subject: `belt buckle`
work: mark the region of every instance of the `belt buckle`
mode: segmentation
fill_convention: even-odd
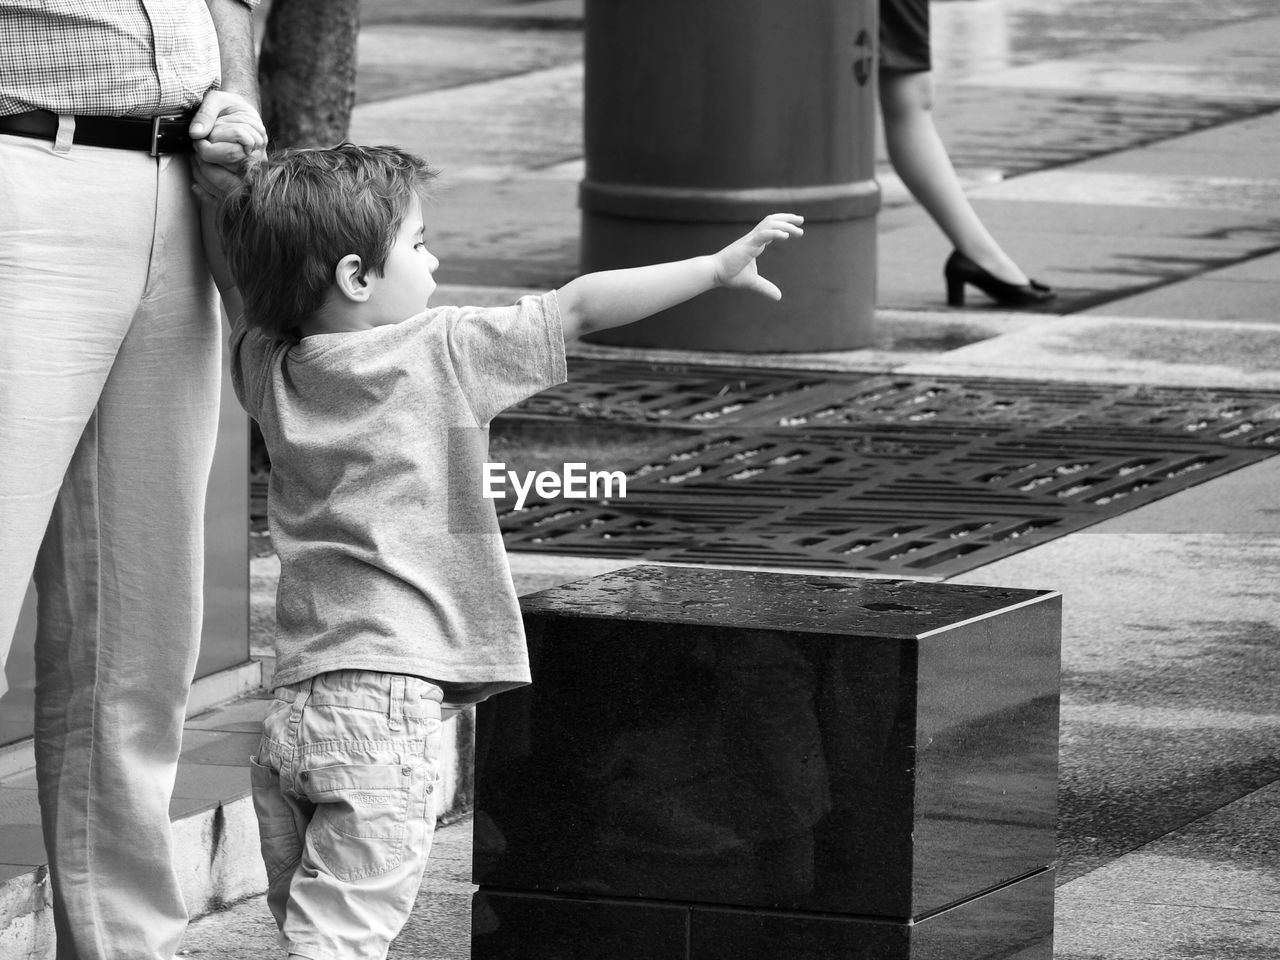
[[[159,156],[159,152],[160,124],[164,121],[182,120],[183,114],[171,114],[169,115],[162,115],[151,118],[151,128],[149,152],[150,157],[155,158]]]

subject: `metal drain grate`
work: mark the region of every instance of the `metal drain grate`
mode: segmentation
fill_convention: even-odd
[[[871,424],[994,424],[1006,430],[1012,424],[1105,426],[1128,432],[1126,437],[1148,437],[1151,430],[1235,444],[1280,446],[1280,394],[1260,390],[1196,389],[984,378],[895,376],[880,374],[834,374],[725,367],[572,359],[569,382],[542,393],[514,409],[512,413],[701,427],[741,426],[802,428],[865,427]]]
[[[1150,431],[1192,436],[1217,442],[1280,446],[1280,396],[1263,391],[1184,389],[987,379],[887,378],[837,386],[817,404],[782,415],[781,425],[815,427],[861,426],[870,423],[984,423],[1123,428],[1131,431],[1130,436],[1150,437]]]
[[[730,367],[700,367],[570,358],[568,381],[541,393],[514,408],[513,413],[566,418],[582,418],[618,421],[713,426],[754,421],[758,411],[806,403],[808,392],[825,386],[829,380],[822,374],[808,371],[796,372]]]
[[[1105,404],[1114,391],[1103,385],[966,379],[883,377],[854,384],[833,383],[818,403],[791,412],[780,419],[783,426],[826,427],[862,426],[869,423],[951,423],[1044,424]]]
[[[837,446],[826,447],[810,437],[799,443],[784,436],[709,444],[701,461],[678,460],[644,476],[629,470],[628,497],[598,504],[543,503],[505,512],[501,519],[509,548],[571,554],[642,557],[646,559],[845,569],[891,573],[949,575],[1086,526],[1265,457],[1264,452],[1194,444],[1167,451],[1074,450],[1061,453],[1034,437],[978,441],[906,466],[898,457],[879,462],[839,459]],[[743,467],[742,452],[756,452],[755,467]],[[811,474],[795,476],[817,462],[822,467]]]
[[[1261,391],[1195,390],[979,379],[807,375],[771,381],[763,371],[666,367],[644,395],[644,422],[669,422],[702,427],[621,468],[628,474],[627,498],[604,502],[531,502],[522,510],[504,509],[500,521],[509,549],[656,560],[948,576],[1084,527],[1280,452],[1280,394]],[[594,361],[581,396],[605,397],[615,375],[631,383],[644,380],[644,365],[632,363],[615,372],[606,361]],[[665,389],[704,404],[729,383],[736,409],[722,418],[693,421],[695,404],[682,406],[663,398]],[[749,429],[724,422],[745,412],[768,429]],[[766,395],[750,396],[750,384],[765,384]],[[688,373],[688,390],[679,390],[679,376]]]

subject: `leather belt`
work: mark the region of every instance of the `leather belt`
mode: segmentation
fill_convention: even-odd
[[[80,145],[145,151],[150,155],[191,152],[192,147],[188,132],[191,114],[176,114],[147,118],[76,115],[73,142]],[[0,116],[0,133],[49,140],[56,140],[58,128],[58,115],[50,111],[36,110],[23,113]]]

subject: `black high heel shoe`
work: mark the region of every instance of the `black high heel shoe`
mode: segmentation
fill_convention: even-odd
[[[960,251],[954,250],[944,265],[944,274],[947,290],[947,304],[953,307],[963,307],[965,300],[965,284],[972,285],[1003,306],[1025,306],[1043,303],[1054,298],[1056,294],[1051,288],[1032,279],[1025,285],[1015,285],[999,279]]]

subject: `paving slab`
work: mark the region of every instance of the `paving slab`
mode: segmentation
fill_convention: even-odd
[[[179,763],[173,795],[176,799],[200,801],[206,804],[215,804],[223,800],[232,800],[249,795],[251,787],[247,758],[250,754],[240,755],[238,763],[215,764],[183,761]]]
[[[1263,255],[1217,271],[1213,275],[1213,279],[1224,280],[1256,280],[1270,283],[1280,277],[1280,252],[1267,255]]]
[[[1065,901],[1058,904],[1055,913],[1056,930],[1054,960],[1274,960],[1280,942],[1280,925],[1274,912],[1136,904],[1120,901]]]
[[[1274,108],[1273,101],[1190,99],[1173,93],[1082,91],[1067,89],[1045,89],[1015,84],[1009,86],[987,85],[985,77],[939,90],[934,112],[936,125],[953,161],[962,166],[983,166],[1017,174],[1125,150],[1209,128]]]
[[[1255,8],[1251,19],[1248,12],[1232,10],[1236,22],[1189,25],[1186,36],[1121,46],[1095,41],[1102,48],[1095,57],[1047,58],[1003,69],[988,61],[986,69],[961,70],[941,82],[934,116],[952,156],[959,165],[989,166],[1016,174],[1100,155],[1107,155],[1224,124],[1231,119],[1272,111],[1280,101],[1280,90],[1273,81],[1280,64],[1276,41],[1280,34],[1280,17],[1262,17],[1263,8]],[[1045,24],[1051,31],[1062,11],[1046,11]],[[1161,18],[1171,15],[1167,5],[1162,3]]]
[[[559,163],[582,156],[582,63],[577,61],[532,72],[428,93],[396,97],[358,106],[353,112],[349,133],[350,140],[363,143],[391,142],[420,155],[442,170],[456,172],[469,168],[517,171]]]
[[[1222,77],[1247,78],[1265,74],[1266,67],[1258,64],[1274,63],[1280,51],[1280,14],[1273,5],[1219,3],[1219,23],[1183,31],[1173,31],[1145,43],[1112,49],[1099,58],[1117,63],[1188,64],[1199,66],[1212,63],[1212,69],[1204,72]]]
[[[582,53],[582,33],[567,31],[515,31],[463,26],[449,27],[377,22],[363,27],[358,37],[357,54],[359,65],[356,94],[357,105],[503,78],[580,61]]]
[[[1280,355],[1280,332],[1274,324],[1233,321],[1193,321],[1095,315],[1045,319],[1041,323],[995,339],[967,346],[925,361],[903,365],[902,373],[1039,378],[1043,380],[1275,389],[1280,389],[1280,373],[1275,358]]]
[[[1223,125],[1212,130],[1189,134],[1171,141],[1151,144],[1147,149],[1155,153],[1185,158],[1187,162],[1195,162],[1195,155],[1205,153],[1217,156],[1223,153],[1245,157],[1265,158],[1280,148],[1280,111],[1268,110],[1258,116]],[[1117,163],[1123,163],[1124,157],[1116,157]],[[1269,174],[1274,177],[1276,173],[1274,165]]]
[[[1059,854],[1063,881],[1082,875],[1182,825],[1280,778],[1280,760],[1273,747],[1280,730],[1280,705],[1274,697],[1275,678],[1280,672],[1280,626],[1275,619],[1274,582],[1280,571],[1280,535],[1112,534],[1102,531],[1072,535],[961,576],[959,581],[1012,587],[1051,586],[1063,592],[1063,707],[1059,813]]]
[[[1099,234],[1125,238],[1138,250],[1149,240],[1170,239],[1193,241],[1211,248],[1221,245],[1227,257],[1247,256],[1280,244],[1280,222],[1270,213],[1232,206],[1212,207],[1184,206],[1170,201],[1176,186],[1154,177],[1135,177],[1125,184],[1111,174],[1085,174],[1074,168],[1057,172],[1055,179],[1034,182],[1039,175],[1030,175],[989,190],[990,184],[976,185],[969,196],[983,220],[998,223],[1001,232],[1025,235],[1049,234],[1071,244],[1078,235],[1090,242]],[[881,236],[907,221],[896,210],[881,215]],[[1056,183],[1062,190],[1046,189]]]
[[[1269,21],[1253,21],[1243,30],[1258,34],[1251,39],[1254,55],[1235,53],[1228,70],[1207,72],[1199,60],[1183,60],[1187,46],[1162,43],[1127,48],[1115,59],[1077,60],[1040,62],[1003,71],[982,74],[976,84],[986,87],[1089,92],[1098,95],[1148,95],[1206,100],[1275,102],[1280,96],[1273,82],[1275,55],[1266,48],[1277,32]],[[1232,44],[1242,27],[1223,28],[1221,42]],[[1206,52],[1200,51],[1195,56],[1204,58]]]
[[[0,864],[13,870],[15,874],[27,872],[46,862],[43,844],[37,795],[34,785],[23,787],[6,784],[0,788]]]
[[[1130,533],[1153,534],[1182,533],[1202,533],[1218,535],[1280,535],[1280,458],[1273,457],[1232,472],[1208,484],[1191,487],[1106,522],[1105,532],[1115,534]]]
[[[1149,843],[1125,857],[1063,887],[1058,895],[1067,903],[1106,900],[1157,905],[1270,912],[1280,924],[1280,784],[1271,784]]]
[[[578,234],[579,212],[576,206],[577,184],[554,179],[460,182],[450,179],[447,170],[434,200],[425,211],[429,245],[442,262],[436,276],[441,285],[488,285],[548,290],[562,285],[578,274],[579,250]]]
[[[975,200],[1035,201],[1060,204],[1174,208],[1192,215],[1200,211],[1233,211],[1246,223],[1258,222],[1274,227],[1274,219],[1280,212],[1280,180],[1274,176],[1274,165],[1256,164],[1272,173],[1271,177],[1219,175],[1223,165],[1213,163],[1214,154],[1196,153],[1197,164],[1188,163],[1182,154],[1176,164],[1163,162],[1169,155],[1143,149],[1126,155],[1123,161],[1115,158],[1082,162],[1067,169],[1041,171],[995,185],[978,187],[971,193]],[[1205,173],[1162,173],[1159,167],[1187,170],[1199,164]],[[1247,162],[1252,168],[1257,161],[1251,156]]]
[[[1280,852],[1280,785],[1272,784],[1181,828],[1086,876],[1059,887],[1056,900],[1055,956],[1060,960],[1191,960],[1275,957],[1280,951]]]
[[[261,737],[260,731],[243,731],[239,732],[200,730],[193,729],[184,731],[182,761],[189,764],[218,766],[247,771],[247,757],[256,751]]]
[[[1270,280],[1240,279],[1221,279],[1216,272],[1165,286],[1090,310],[1083,313],[1103,313],[1110,316],[1131,317],[1156,316],[1167,319],[1183,319],[1207,321],[1253,321],[1264,323],[1280,324],[1280,275]]]
[[[1272,0],[1158,0],[1158,14],[1150,2],[1118,5],[1108,0],[1001,0],[985,3],[946,3],[930,9],[934,36],[942,46],[959,47],[957,34],[969,34],[972,47],[986,54],[986,58],[973,60],[977,68],[986,70],[997,56],[1013,62],[1032,62],[1128,48],[1141,43],[1201,34],[1223,25],[1275,15]]]
[[[982,83],[1025,88],[1147,92],[1193,97],[1276,100],[1280,98],[1274,79],[1280,40],[1280,16],[1257,16],[1265,7],[1218,24],[1191,24],[1181,36],[1128,44],[1069,59],[1047,59],[1002,71],[984,72]],[[1132,8],[1136,16],[1150,16],[1150,8],[1140,4]]]
[[[31,864],[11,864],[0,862],[0,910],[4,910],[7,905],[7,901],[14,899],[13,894],[25,887],[29,887],[39,879],[38,867]],[[21,920],[15,917],[10,920],[10,926]],[[13,884],[8,881],[19,881]]]
[[[262,722],[270,705],[270,700],[255,698],[247,698],[225,704],[188,719],[184,727],[187,731],[217,731],[256,734],[260,732]],[[270,592],[274,596],[274,581]],[[278,579],[278,560],[276,566]]]
[[[399,24],[410,23],[440,26],[470,25],[495,30],[576,30],[582,28],[584,0],[462,0],[366,0],[362,10],[362,21],[369,24]]]
[[[1280,760],[1273,747],[1280,730],[1280,703],[1273,692],[1280,673],[1280,630],[1274,587],[1280,568],[1280,461],[1272,457],[1222,481],[1190,488],[1157,503],[959,576],[955,581],[1016,587],[1052,587],[1064,593],[1062,743],[1059,806],[1060,881],[1082,876],[1280,778]]]
[[[1280,202],[1277,197],[1277,181],[1280,177],[1274,151],[1280,144],[1258,143],[1256,132],[1236,143],[1229,133],[1236,123],[1186,136],[1187,145],[1172,145],[1167,141],[1083,163],[1075,170],[1080,173],[1111,174],[1110,178],[1096,177],[1094,187],[1104,198],[1130,191],[1138,198],[1129,202],[1163,205],[1171,200],[1176,204],[1203,208],[1275,213]],[[1264,115],[1270,126],[1280,126],[1280,111]],[[1141,179],[1149,179],[1150,186],[1143,186]],[[1254,141],[1247,149],[1244,142]]]

